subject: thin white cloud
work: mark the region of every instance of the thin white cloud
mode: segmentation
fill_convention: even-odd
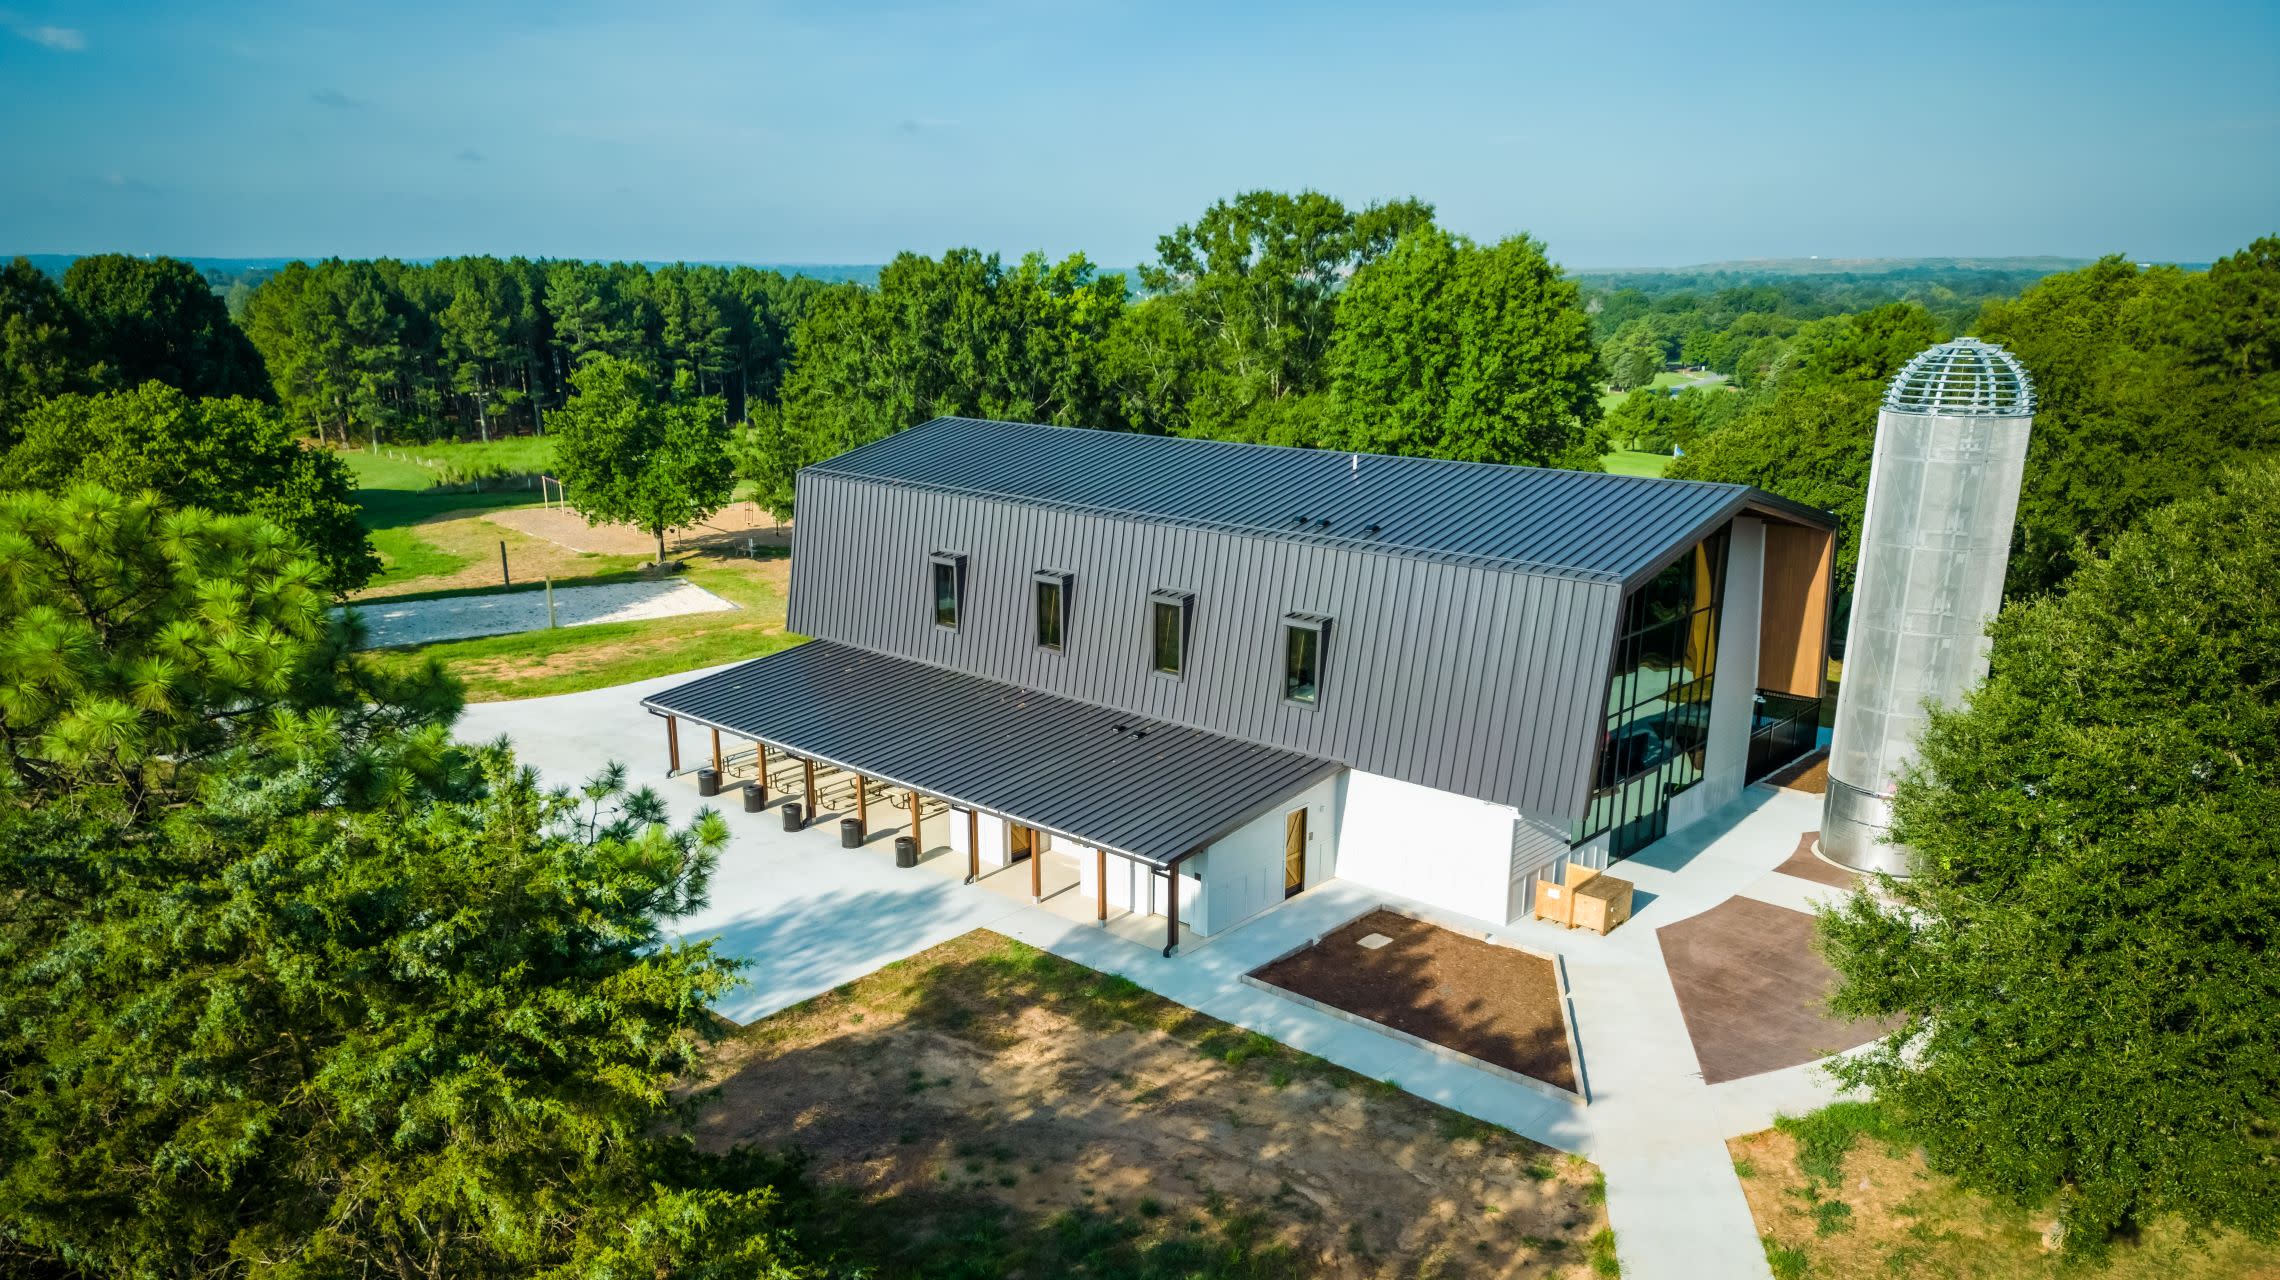
[[[359,108],[364,104],[359,100],[351,97],[336,88],[329,87],[312,92],[309,99],[315,104],[338,110],[351,110]]]
[[[9,25],[16,34],[24,39],[48,49],[61,52],[79,52],[86,48],[86,38],[82,30],[54,25],[19,22],[11,19]]]

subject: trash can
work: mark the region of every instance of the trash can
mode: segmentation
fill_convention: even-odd
[[[841,847],[851,849],[860,847],[863,842],[862,824],[858,819],[844,818],[839,822]]]
[[[789,801],[782,807],[783,821],[783,829],[788,832],[799,832],[804,827],[804,816],[801,803],[797,801]]]
[[[767,795],[765,783],[757,781],[751,781],[743,785],[743,806],[745,812],[754,813],[763,811],[767,804]]]
[[[915,839],[909,836],[897,836],[895,843],[895,863],[898,868],[912,868],[918,866],[918,849]]]
[[[698,794],[703,797],[713,797],[718,795],[720,784],[719,774],[709,767],[702,767],[697,772]]]

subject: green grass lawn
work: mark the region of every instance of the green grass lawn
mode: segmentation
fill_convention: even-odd
[[[1659,477],[1665,474],[1673,459],[1669,455],[1623,450],[1618,450],[1602,457],[1601,462],[1606,471],[1613,474],[1633,476]]]
[[[358,486],[356,496],[362,508],[362,521],[383,561],[383,570],[366,587],[383,588],[448,576],[475,562],[473,554],[441,547],[420,535],[415,526],[447,515],[536,504],[539,494],[524,489],[467,493],[434,492],[438,473],[400,456],[487,446],[431,446],[411,448],[388,447],[388,452],[343,451],[338,454]],[[487,447],[502,451],[535,441],[514,440]]]
[[[1665,371],[1657,374],[1651,385],[1654,389],[1663,390],[1695,384],[1706,386],[1732,386],[1729,382],[1714,374]],[[1628,391],[1617,391],[1603,384],[1599,400],[1603,412],[1610,412],[1628,395]]]

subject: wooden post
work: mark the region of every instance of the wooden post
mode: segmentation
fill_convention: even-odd
[[[1177,864],[1173,863],[1166,868],[1168,880],[1167,907],[1167,941],[1162,953],[1164,958],[1170,958],[1177,945],[1179,924],[1178,919],[1178,897],[1179,893]]]
[[[969,843],[969,870],[965,883],[971,884],[979,878],[978,829],[978,810],[968,809]]]
[[[1096,920],[1104,924],[1107,917],[1107,901],[1105,877],[1105,849],[1096,848]]]
[[[920,833],[920,794],[915,788],[908,792],[908,801],[911,814],[910,835],[915,847],[923,851]]]
[[[680,771],[680,763],[677,730],[677,718],[668,714],[665,718],[667,732],[669,755],[669,775]]]
[[[502,574],[502,585],[511,585],[511,578],[508,568],[508,561],[506,544],[504,540],[499,540],[499,550]]]
[[[764,792],[768,781],[767,766],[767,757],[765,744],[755,740],[757,775]]]
[[[803,760],[806,803],[804,815],[807,821],[812,823],[815,819],[817,805],[815,768],[813,759]]]
[[[1033,903],[1041,901],[1041,884],[1042,838],[1036,830],[1032,827],[1030,842],[1031,883]]]
[[[868,834],[867,817],[867,789],[864,777],[859,773],[855,775],[856,789],[857,818],[859,830],[863,839],[867,839]]]
[[[720,732],[717,728],[712,728],[710,737],[711,745],[712,767],[717,778],[724,773],[723,756]]]

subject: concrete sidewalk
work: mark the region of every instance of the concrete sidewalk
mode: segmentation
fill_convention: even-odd
[[[745,984],[719,1006],[725,1016],[748,1022],[982,926],[1104,971],[1119,973],[1171,999],[1600,1164],[1625,1275],[1636,1280],[1718,1280],[1769,1276],[1755,1228],[1723,1143],[1727,1137],[1766,1127],[1777,1111],[1805,1112],[1834,1098],[1834,1090],[1814,1067],[1797,1067],[1709,1087],[1703,1083],[1654,930],[1740,894],[1803,910],[1839,891],[1772,871],[1820,819],[1816,797],[1759,787],[1727,810],[1623,863],[1623,875],[1639,886],[1632,922],[1605,938],[1529,923],[1486,931],[1564,958],[1575,1003],[1578,1049],[1594,1102],[1586,1108],[1565,1103],[1240,983],[1239,975],[1375,906],[1418,907],[1378,891],[1334,880],[1176,957],[955,877],[894,869],[889,843],[842,851],[832,829],[785,833],[776,815],[727,814],[734,833],[703,909],[675,923],[679,933],[753,962]],[[554,698],[470,706],[458,730],[468,740],[509,737],[523,760],[554,783],[576,785],[615,759],[660,790],[678,821],[704,806],[688,777],[664,783],[664,723],[638,707],[641,696],[694,678],[692,674]],[[695,743],[684,737],[684,760],[695,763]]]

